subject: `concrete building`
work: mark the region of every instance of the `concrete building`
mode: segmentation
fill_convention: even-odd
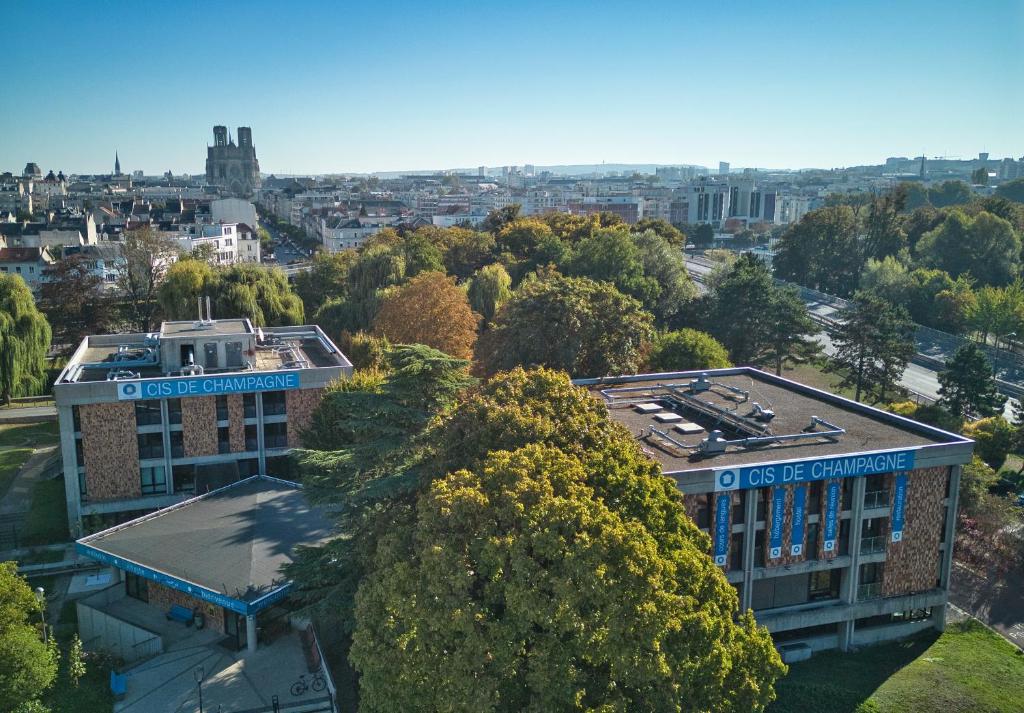
[[[238,197],[247,197],[260,187],[259,165],[252,140],[251,128],[247,127],[237,127],[238,144],[229,136],[226,126],[215,126],[213,130],[215,142],[213,146],[208,146],[208,154],[206,162],[206,179],[209,184],[226,190]]]
[[[352,373],[351,363],[316,325],[257,329],[248,319],[200,320],[162,323],[159,333],[88,336],[80,345],[53,386],[59,417],[69,523],[75,535],[113,525],[258,473],[282,473],[288,451],[300,443],[300,434],[327,385]]]
[[[945,625],[961,467],[972,459],[973,441],[751,368],[746,367],[708,371],[640,375],[576,381],[605,403],[612,418],[636,434],[642,448],[682,490],[688,514],[712,539],[712,555],[740,596],[741,609],[753,609],[758,621],[767,627],[786,660],[800,660],[816,650],[859,646]]]
[[[45,277],[46,270],[54,263],[55,258],[48,247],[0,247],[0,274],[20,276],[32,291],[37,291]]]
[[[234,198],[228,198],[210,201],[210,215],[213,223],[243,223],[254,228],[258,225],[255,206],[250,201]]]

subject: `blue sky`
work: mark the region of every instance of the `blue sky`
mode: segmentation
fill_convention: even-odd
[[[6,73],[0,115],[0,170],[20,171],[27,161],[68,172],[110,172],[116,148],[126,170],[202,172],[213,124],[250,125],[262,170],[281,173],[420,169],[487,165],[640,162],[773,167],[839,166],[883,161],[887,155],[972,156],[985,149],[995,156],[1024,155],[1024,52],[1024,1],[770,2],[442,2],[48,2],[7,1],[4,6]]]

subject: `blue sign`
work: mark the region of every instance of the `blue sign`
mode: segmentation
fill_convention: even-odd
[[[891,521],[891,542],[901,542],[903,538],[906,497],[908,485],[908,475],[905,473],[897,473],[895,480],[895,485],[894,498]]]
[[[823,550],[826,553],[834,553],[836,550],[837,540],[839,505],[840,507],[841,485],[839,482],[830,482],[827,487],[826,496],[826,505]]]
[[[124,381],[117,382],[119,400],[139,400],[188,397],[299,389],[299,373],[295,371],[278,371],[191,377],[181,377]]]
[[[873,474],[912,470],[914,466],[915,450],[903,450],[801,461],[797,461],[742,467],[734,467],[714,469],[716,491],[758,488],[767,486],[797,484]]]
[[[790,554],[793,556],[801,556],[803,552],[806,501],[807,487],[801,486],[794,489],[793,507],[790,542],[791,542],[791,549]]]
[[[725,566],[727,562],[728,552],[730,541],[730,520],[731,494],[726,493],[716,496],[714,532],[714,561],[717,566]]]
[[[783,529],[785,509],[786,493],[786,489],[782,487],[774,487],[772,494],[772,509],[771,524],[769,532],[769,559],[775,559],[782,556]]]

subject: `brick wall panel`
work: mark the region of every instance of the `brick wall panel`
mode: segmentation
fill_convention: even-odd
[[[154,582],[148,581],[148,592],[149,604],[166,613],[173,604],[204,613],[206,620],[204,627],[218,631],[224,632],[224,611],[222,607],[193,597],[185,593]]]
[[[134,401],[81,405],[80,411],[83,457],[85,469],[87,497],[90,502],[94,502],[141,497],[140,469]]]
[[[243,396],[240,394],[228,394],[227,401],[229,420],[229,440],[230,452],[236,453],[245,451],[245,422]]]
[[[936,467],[911,471],[909,475],[902,541],[895,543],[888,541],[884,568],[882,588],[883,596],[896,596],[929,590],[936,586],[940,554],[939,550],[944,526],[945,507],[943,503],[949,467]],[[895,496],[894,481],[891,481],[890,512]]]
[[[192,397],[182,399],[182,421],[184,452],[186,457],[213,455],[218,454],[218,441],[216,411],[216,397]]]
[[[301,432],[308,424],[314,411],[322,399],[323,395],[323,389],[317,388],[315,389],[286,390],[287,425],[287,437],[289,447],[301,447]]]

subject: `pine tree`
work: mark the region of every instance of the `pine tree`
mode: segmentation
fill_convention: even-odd
[[[871,293],[857,292],[851,306],[842,312],[837,323],[829,332],[836,350],[830,360],[829,369],[843,375],[839,387],[854,387],[856,401],[864,394],[877,402],[885,400],[887,394],[895,388],[916,348],[914,340],[914,327],[905,309],[894,305]]]
[[[998,392],[992,368],[987,357],[975,343],[970,342],[958,348],[952,359],[946,361],[946,369],[938,375],[940,403],[952,413],[965,418],[983,418],[1001,414],[1007,399]]]

